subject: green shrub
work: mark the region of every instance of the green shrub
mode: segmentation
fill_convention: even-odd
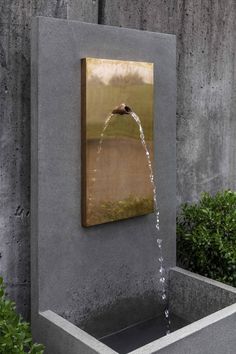
[[[42,354],[44,350],[43,345],[39,344],[33,344],[28,323],[22,320],[21,316],[18,315],[15,310],[15,304],[11,301],[6,298],[5,293],[5,289],[3,284],[3,280],[0,276],[0,354],[23,354],[27,353],[32,354]]]
[[[177,219],[177,254],[178,264],[187,269],[205,276],[236,286],[236,192],[230,191],[218,192],[215,196],[211,196],[207,193],[203,193],[199,202],[195,204],[184,204]]]

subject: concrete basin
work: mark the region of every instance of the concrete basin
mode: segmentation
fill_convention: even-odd
[[[39,313],[38,320],[39,329],[37,339],[46,344],[46,354],[91,354],[95,353],[108,354],[116,353],[148,354],[154,353],[167,354],[220,354],[224,353],[235,354],[236,336],[236,289],[221,283],[195,274],[177,267],[169,270],[169,305],[172,323],[172,331],[169,335],[165,335],[165,322],[162,316],[147,320],[101,338],[96,338],[77,327],[54,312],[49,310]]]

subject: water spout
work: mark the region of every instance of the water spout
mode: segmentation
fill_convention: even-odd
[[[124,103],[121,103],[121,104],[113,109],[112,114],[121,114],[119,115],[130,114],[132,111],[132,109]]]

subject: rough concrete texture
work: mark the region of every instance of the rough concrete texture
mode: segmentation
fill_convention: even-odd
[[[235,325],[236,317],[236,304],[234,304],[202,319],[178,330],[147,345],[129,353],[130,354],[206,354],[220,354],[224,353],[231,354],[235,354],[235,345],[236,329]]]
[[[99,337],[154,316],[161,311],[158,301],[162,286],[159,280],[161,274],[157,273],[158,251],[156,240],[155,215],[151,214],[87,228],[82,227],[81,220],[81,59],[85,57],[99,57],[114,59],[154,62],[154,86],[160,85],[160,89],[154,101],[154,122],[155,162],[153,168],[158,184],[159,210],[162,217],[159,237],[164,239],[163,250],[166,269],[175,265],[175,191],[176,187],[175,170],[175,144],[168,143],[175,140],[176,84],[176,47],[175,36],[170,35],[76,22],[51,19],[40,17],[35,20],[32,42],[32,185],[31,221],[32,225],[32,268],[33,294],[32,298],[33,312],[51,309],[92,334]]]
[[[76,19],[107,24],[177,34],[178,83],[177,138],[177,192],[178,202],[198,199],[200,191],[207,190],[214,192],[219,189],[231,187],[235,189],[236,153],[236,125],[235,50],[236,2],[232,0],[205,0],[199,1],[187,0],[134,0],[130,1],[122,0],[70,0],[66,5],[66,0],[1,0],[0,5],[0,90],[1,146],[0,251],[0,271],[8,284],[8,290],[12,298],[16,300],[18,308],[23,315],[29,317],[29,178],[30,170],[29,161],[30,101],[29,88],[30,84],[29,43],[30,20],[32,15],[40,15]]]
[[[86,21],[84,22],[97,23],[98,21],[98,8],[99,0],[71,0],[68,2],[67,13],[67,19],[71,20]]]
[[[213,311],[217,311],[197,321],[156,340],[131,352],[130,354],[200,354],[220,354],[224,353],[231,354],[235,354],[236,332],[235,322],[236,320],[236,303],[229,306],[228,305],[235,301],[236,289],[231,287],[184,270],[176,267],[170,270],[170,290],[173,294],[171,301],[171,307],[183,316],[186,310],[189,317],[193,316],[188,309],[194,310],[195,318],[199,317],[196,312],[199,311],[204,315],[199,307],[198,303],[201,303],[206,315]],[[102,353],[113,354],[115,352],[108,348],[103,346],[95,339],[80,329],[51,311],[45,311],[40,313],[36,323],[35,321],[33,326],[38,326],[38,340],[46,344],[48,354],[58,354],[67,352],[70,347],[70,353]],[[174,297],[182,298],[182,301],[173,305],[175,301]],[[195,291],[198,287],[202,293]],[[194,297],[191,288],[195,289]],[[213,303],[208,302],[211,297]],[[195,310],[193,304],[197,304]],[[210,304],[210,309],[206,308]],[[183,292],[180,291],[184,288]]]
[[[73,354],[118,354],[118,353],[105,345],[87,333],[82,330],[63,318],[51,311],[44,311],[39,314],[37,326],[39,327],[37,340],[45,344],[46,346],[45,354],[66,354],[64,353]]]
[[[232,0],[206,0],[202,1],[186,0],[136,0],[132,1],[120,0],[104,0],[100,6],[100,23],[175,34],[177,35],[177,81],[178,85],[177,106],[177,197],[178,203],[197,200],[202,191],[215,192],[223,188],[236,188],[236,108],[235,59],[236,43],[235,39],[236,27],[236,2]]]
[[[7,290],[11,298],[16,302],[18,311],[29,320],[30,306],[30,233],[29,227],[30,223],[30,32],[32,16],[40,15],[65,18],[71,14],[71,8],[80,13],[75,6],[81,6],[77,1],[51,0],[33,0],[29,1],[19,0],[1,0],[0,5],[0,98],[1,133],[0,201],[0,272],[8,286]],[[86,8],[80,15],[81,20],[93,21],[92,14],[96,12],[97,2],[91,1],[90,7],[88,1],[84,1]]]
[[[236,303],[236,289],[232,287],[190,272],[177,267],[170,270],[169,281],[169,301],[170,311],[182,318],[190,322],[194,322],[223,308]]]

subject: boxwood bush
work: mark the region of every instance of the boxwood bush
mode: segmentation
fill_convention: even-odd
[[[33,343],[32,338],[30,333],[29,324],[22,319],[15,311],[15,304],[11,301],[6,298],[5,289],[3,284],[3,280],[0,276],[0,354],[23,354],[27,353],[32,354],[43,354],[44,349],[43,345],[39,344]]]
[[[177,256],[178,264],[184,268],[208,277],[236,286],[236,192],[228,191],[219,192],[213,196],[207,193],[203,193],[199,202],[192,204],[184,204],[177,218]]]

